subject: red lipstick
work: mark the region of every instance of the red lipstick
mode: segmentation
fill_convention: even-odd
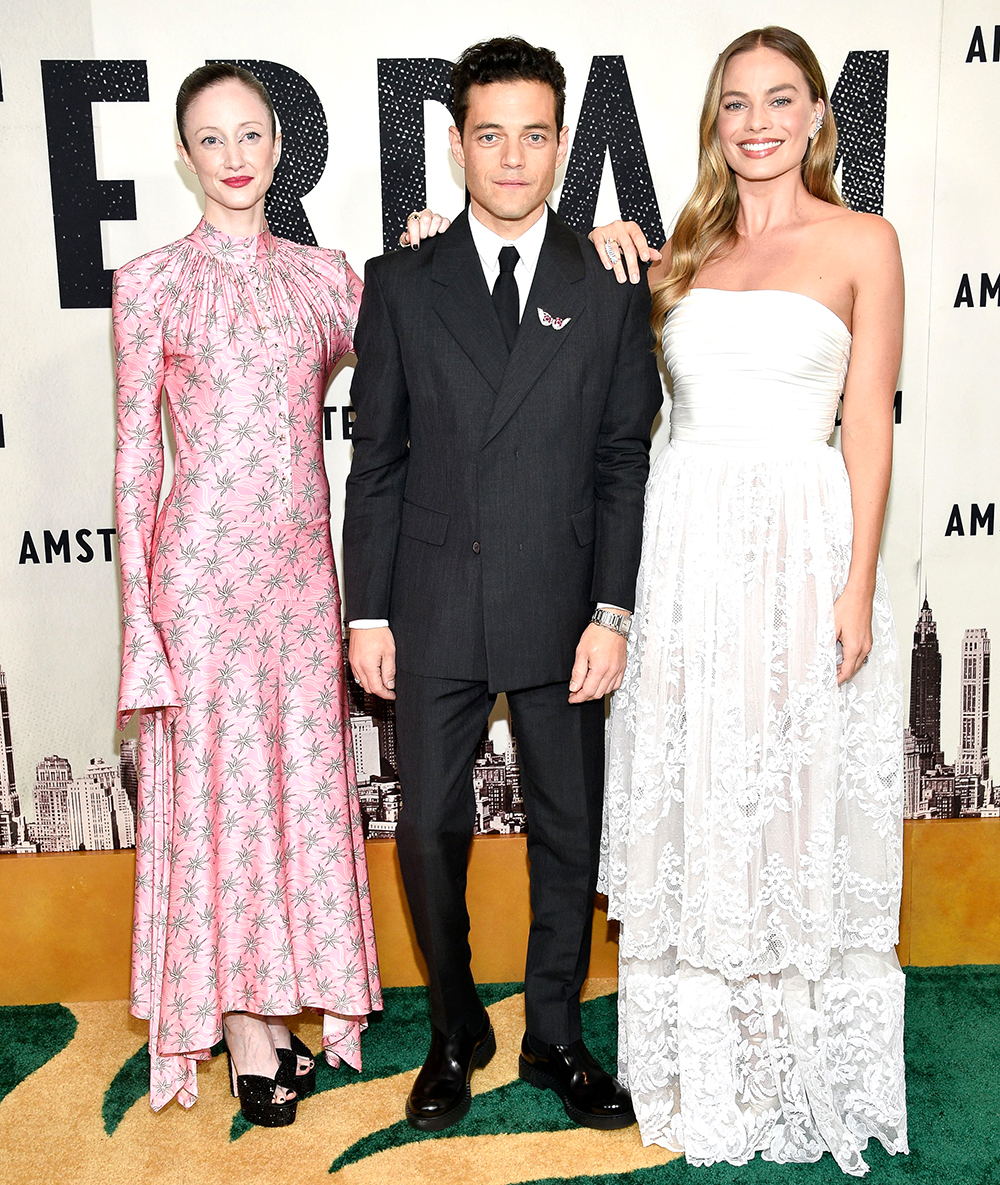
[[[234,189],[244,187],[252,181],[252,177],[243,175],[234,177],[222,179],[224,184]]]

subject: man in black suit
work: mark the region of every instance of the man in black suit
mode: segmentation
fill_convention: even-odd
[[[639,558],[651,425],[662,396],[651,347],[647,285],[619,287],[588,244],[546,207],[556,170],[566,156],[569,129],[562,126],[565,77],[552,52],[504,37],[470,48],[454,67],[452,153],[464,171],[471,204],[445,235],[369,262],[356,335],[354,458],[347,488],[345,570],[352,668],[366,690],[395,700],[403,806],[395,836],[411,914],[430,977],[431,1049],[406,1105],[409,1122],[422,1130],[442,1130],[469,1110],[471,1073],[491,1058],[496,1042],[471,974],[465,897],[467,856],[475,819],[472,773],[475,751],[497,693],[506,692],[519,745],[530,857],[532,921],[525,974],[526,1030],[520,1056],[520,1077],[558,1092],[571,1119],[607,1129],[635,1121],[627,1092],[593,1060],[581,1039],[579,996],[588,965],[603,797],[604,695],[620,684]]]

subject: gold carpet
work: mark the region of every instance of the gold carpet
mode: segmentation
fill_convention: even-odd
[[[13,1088],[0,1104],[0,1180],[11,1185],[147,1185],[268,1185],[287,1181],[296,1185],[336,1181],[345,1185],[494,1185],[624,1171],[664,1163],[673,1156],[659,1148],[643,1149],[636,1126],[615,1133],[580,1129],[463,1136],[466,1121],[435,1138],[374,1151],[330,1174],[331,1165],[358,1141],[399,1122],[415,1070],[367,1081],[350,1082],[302,1101],[294,1127],[283,1129],[252,1129],[232,1139],[238,1104],[230,1095],[224,1058],[215,1058],[199,1070],[199,1101],[187,1112],[175,1103],[155,1115],[144,1097],[129,1108],[110,1136],[101,1111],[106,1093],[119,1070],[145,1043],[145,1025],[130,1018],[123,1002],[66,1005],[78,1022],[75,1034],[64,1049]],[[499,1048],[491,1064],[473,1077],[473,1095],[494,1091],[517,1078],[518,1049],[524,1026],[523,995],[517,994],[489,1006]],[[312,1048],[319,1046],[320,1025],[304,1022],[297,1031]],[[614,992],[613,979],[590,982],[585,999]]]

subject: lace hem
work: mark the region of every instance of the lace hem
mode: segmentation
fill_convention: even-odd
[[[873,1137],[891,1153],[907,1151],[903,1037],[904,978],[894,955],[856,950],[831,955],[829,972],[818,982],[809,981],[794,967],[779,974],[731,980],[714,971],[691,967],[672,952],[656,962],[620,958],[619,1075],[631,1091],[643,1142],[683,1152],[691,1164],[745,1164],[758,1153],[774,1163],[814,1162],[829,1150],[845,1173],[861,1176],[869,1169],[862,1154]]]

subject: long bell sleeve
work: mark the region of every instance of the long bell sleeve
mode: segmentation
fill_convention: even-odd
[[[134,710],[181,705],[179,695],[167,663],[164,647],[153,621],[150,596],[150,579],[155,524],[163,473],[163,454],[160,394],[164,368],[162,315],[155,302],[155,280],[141,260],[115,272],[112,303],[116,366],[117,400],[116,511],[123,603],[123,655],[118,707],[118,727],[124,727]]]

